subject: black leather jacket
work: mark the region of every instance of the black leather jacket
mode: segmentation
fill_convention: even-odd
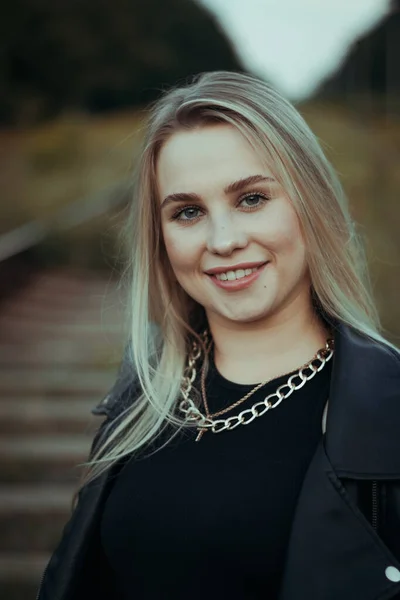
[[[338,325],[335,332],[335,348],[326,430],[310,464],[297,503],[286,560],[280,600],[371,600],[400,599],[400,359],[397,353],[356,333],[345,325]],[[113,468],[84,487],[79,494],[79,501],[47,566],[38,595],[38,600],[117,600],[112,574],[102,553],[99,535],[99,523],[105,499],[121,465],[117,463]],[[133,401],[137,384],[129,374],[129,369],[122,368],[120,376],[108,396],[93,412],[107,416],[94,441],[95,445],[125,407]],[[132,589],[132,600],[138,598]]]

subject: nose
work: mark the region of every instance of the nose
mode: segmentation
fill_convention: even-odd
[[[220,219],[210,225],[210,230],[208,235],[207,248],[209,252],[221,255],[231,255],[235,249],[245,248],[247,244],[247,237],[243,229],[236,225],[231,218],[227,217],[226,218]]]

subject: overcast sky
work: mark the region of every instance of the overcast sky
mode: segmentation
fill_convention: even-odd
[[[214,13],[235,45],[239,56],[246,67],[268,79],[292,99],[299,99],[311,93],[322,79],[337,68],[351,44],[359,35],[373,27],[388,12],[389,0],[197,0]]]

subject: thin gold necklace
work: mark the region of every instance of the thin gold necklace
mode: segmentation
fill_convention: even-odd
[[[207,398],[205,386],[206,361],[204,359],[201,372],[201,385],[202,399],[205,411],[205,417],[210,422],[215,418],[227,413],[236,408],[243,403],[261,388],[267,384],[271,379],[265,380],[258,384],[251,390],[241,398],[222,410],[210,414]],[[309,378],[301,376],[302,372],[308,368],[312,370],[312,376],[314,376],[316,371],[312,367],[313,362],[318,359],[323,361],[319,369],[320,370],[331,357],[333,353],[333,339],[329,338],[326,343],[325,347],[316,352],[313,358],[297,369],[297,373],[291,377],[293,377],[298,374],[303,382],[300,386],[296,387],[289,386],[290,393],[304,384]],[[199,428],[199,432],[195,441],[200,441],[207,428]],[[205,356],[208,357],[213,341],[211,340],[205,351]],[[294,371],[290,371],[290,373],[284,373],[273,378],[278,379],[284,375],[288,375]],[[207,332],[205,332],[205,345],[207,342]],[[289,384],[284,384],[278,391],[283,387]]]

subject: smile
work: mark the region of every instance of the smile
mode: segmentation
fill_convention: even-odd
[[[239,269],[235,271],[228,271],[224,273],[216,274],[216,278],[223,281],[228,280],[232,281],[233,280],[240,279],[251,274],[259,269],[259,267],[254,267],[256,268],[248,269]]]
[[[244,289],[249,287],[256,281],[267,265],[269,263],[264,263],[258,267],[245,269],[240,269],[233,271],[229,271],[212,275],[208,275],[213,283],[217,286],[225,290],[236,291]]]

